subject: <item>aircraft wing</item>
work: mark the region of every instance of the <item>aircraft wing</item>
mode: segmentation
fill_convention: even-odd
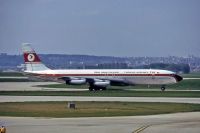
[[[103,86],[105,87],[109,85],[114,86],[128,86],[129,84],[123,80],[109,79],[96,78],[92,78],[76,77],[60,77],[59,79],[63,80],[67,83],[65,84],[82,84],[87,83],[91,85],[98,86],[102,87]]]

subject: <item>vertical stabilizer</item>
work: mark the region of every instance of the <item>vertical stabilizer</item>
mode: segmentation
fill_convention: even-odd
[[[26,70],[27,71],[36,71],[45,70],[49,70],[49,68],[44,65],[41,61],[39,57],[34,50],[29,43],[23,43],[22,46],[22,48],[24,59]]]

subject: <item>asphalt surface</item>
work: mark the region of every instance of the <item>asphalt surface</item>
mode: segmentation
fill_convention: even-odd
[[[183,113],[169,114],[161,115],[141,116],[119,117],[105,117],[97,118],[99,117],[85,118],[36,118],[26,117],[28,118],[22,117],[0,117],[1,123],[5,125],[8,133],[140,133],[195,133],[199,133],[200,129],[200,112],[194,112],[192,113]]]
[[[72,90],[80,91],[88,91],[88,89],[84,89],[70,88],[50,88],[40,87],[37,85],[46,85],[55,84],[59,84],[61,83],[53,82],[0,82],[0,91],[74,91]]]
[[[20,76],[15,77],[13,76],[0,76],[0,79],[28,79],[28,77],[25,77],[23,76],[24,77]]]
[[[39,101],[109,101],[134,102],[161,102],[178,103],[193,103],[200,104],[200,98],[171,98],[165,97],[167,98],[161,97],[98,97],[74,96],[0,96],[0,102],[22,102]]]

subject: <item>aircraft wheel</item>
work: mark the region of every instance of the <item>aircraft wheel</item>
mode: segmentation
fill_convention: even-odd
[[[93,89],[96,91],[100,90],[100,88],[96,87]]]
[[[93,87],[89,87],[89,91],[93,91]]]
[[[165,86],[162,86],[161,89],[161,91],[165,91],[166,87],[165,89]]]
[[[104,87],[103,86],[102,90],[106,90],[108,88]]]

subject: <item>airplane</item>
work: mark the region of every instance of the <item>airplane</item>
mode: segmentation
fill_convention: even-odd
[[[53,70],[49,68],[43,64],[39,57],[29,43],[24,43],[22,45],[23,57],[24,55],[25,69],[24,74],[28,76],[34,77],[47,80],[49,81],[53,81],[74,85],[89,84],[89,91],[106,90],[108,86],[118,86],[139,85],[161,85],[161,90],[164,91],[166,85],[180,82],[183,78],[172,71],[155,69],[61,69]]]

